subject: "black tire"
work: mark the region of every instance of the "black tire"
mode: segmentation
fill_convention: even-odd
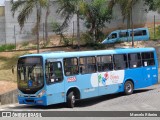
[[[132,82],[131,81],[127,81],[124,86],[124,93],[127,95],[131,95],[133,93],[134,87]]]
[[[67,106],[70,108],[74,108],[75,104],[75,96],[73,91],[71,92],[67,95]]]

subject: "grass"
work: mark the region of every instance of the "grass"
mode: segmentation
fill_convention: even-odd
[[[155,31],[155,36],[154,33],[154,28],[149,28],[149,31],[151,40],[160,40],[160,26],[156,26]]]
[[[17,80],[17,74],[16,76],[17,72],[16,74],[16,68],[13,70],[15,71],[13,75],[12,73],[12,70],[11,69],[5,70],[0,70],[0,81],[9,81],[16,82]]]
[[[7,44],[5,45],[1,45],[0,48],[0,52],[7,51],[9,51],[15,49],[15,45],[11,44]]]
[[[5,57],[0,56],[0,60],[3,64],[0,66],[0,70],[5,69],[5,70],[13,68],[11,67],[14,66],[17,64],[18,57],[21,55],[16,55],[18,54],[15,55],[12,57],[11,58]]]
[[[17,75],[16,71],[17,73],[17,69],[16,67],[19,56],[26,54],[30,54],[27,52],[20,52],[16,53],[12,52],[11,54],[10,52],[11,56],[4,56],[0,55],[0,81],[9,81],[16,82],[17,80]],[[12,68],[14,65],[14,75],[12,72]]]
[[[0,80],[6,81],[10,81],[15,82],[17,81],[16,74],[16,67],[14,69],[14,75],[12,72],[12,66],[17,66],[16,65],[19,55],[14,55],[14,56],[10,58],[6,57],[0,56]]]

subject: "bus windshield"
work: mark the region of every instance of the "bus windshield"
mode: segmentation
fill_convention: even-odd
[[[23,57],[25,58],[20,58],[18,61],[17,71],[18,75],[17,76],[18,82],[18,86],[19,90],[20,90],[24,93],[33,94],[43,87],[44,83],[44,79],[42,63],[42,58],[40,57]]]

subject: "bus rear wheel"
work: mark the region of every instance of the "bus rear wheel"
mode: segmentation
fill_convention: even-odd
[[[73,91],[71,92],[67,95],[67,104],[69,108],[74,108],[75,104],[75,96]]]
[[[133,93],[134,87],[132,82],[130,81],[126,81],[125,85],[124,86],[124,91],[126,95],[129,95]]]

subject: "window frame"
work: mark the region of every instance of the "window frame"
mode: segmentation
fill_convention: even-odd
[[[119,38],[129,37],[129,32],[127,30],[126,32],[119,32]],[[125,33],[125,36],[123,36],[124,34]]]
[[[108,38],[110,39],[108,40],[112,39],[117,39],[118,38],[118,34],[115,32],[116,33],[111,33]],[[113,38],[113,34],[115,34],[115,37]]]
[[[129,68],[128,61],[128,54],[126,53],[121,53],[119,54],[113,54],[113,58],[114,70],[124,70]],[[126,63],[126,67],[122,69],[123,68],[117,69],[115,66],[117,65],[115,64],[119,62],[115,62],[115,56],[118,55],[126,55],[126,61],[123,62]],[[122,62],[121,60],[120,64]]]
[[[145,29],[143,30],[134,30],[133,32],[135,37],[142,36],[143,36],[147,35],[147,31]],[[132,36],[132,31],[130,31],[130,36]],[[144,33],[145,33],[145,34],[144,35]]]
[[[136,52],[138,53],[128,53],[128,65],[129,69],[133,69],[142,67],[143,66],[142,63],[142,57],[140,52]],[[129,59],[129,55],[133,55],[134,54],[139,54],[140,55],[140,59],[139,59],[135,61],[133,61]],[[130,63],[131,64],[130,62],[137,62],[139,61],[140,63],[140,65],[135,67],[131,67]],[[137,64],[138,64],[139,63],[137,63]]]
[[[65,58],[63,59],[64,71],[64,75],[67,76],[74,76],[80,74],[79,73],[79,59],[76,57],[71,57],[69,58]],[[74,74],[67,75],[65,69],[67,68],[65,67],[70,68],[74,66],[76,66],[78,71],[77,70],[77,74],[76,73]],[[65,66],[65,59],[76,59],[77,61],[77,65],[75,65]]]
[[[154,51],[149,51],[147,52],[143,52],[141,53],[142,63],[143,68],[144,67],[155,66],[156,65],[155,60],[155,58]],[[150,58],[144,59],[143,58],[143,54],[145,53],[150,53]],[[149,66],[147,61],[147,66],[143,65],[146,63],[144,63],[145,61],[143,60],[149,61],[153,60],[152,63],[153,61],[153,65],[152,65],[149,64]],[[153,58],[151,58],[151,53],[153,54]]]
[[[63,82],[64,78],[63,69],[62,62],[60,61],[51,61],[53,62],[46,62],[45,65],[45,75],[46,83],[49,85]],[[51,82],[50,80],[50,83],[47,79],[47,74],[46,64],[49,63],[47,64],[52,63],[60,63],[61,67],[61,69],[62,79],[59,81]],[[51,73],[48,72],[49,76]],[[50,79],[50,75],[49,78],[48,79]],[[48,68],[49,68],[49,67],[48,66]]]
[[[96,62],[97,62],[97,70],[99,72],[113,71],[114,70],[114,64],[113,64],[113,55],[110,55],[108,54],[108,55],[99,55],[96,57]],[[112,64],[112,69],[109,69],[109,68],[107,70],[99,70],[99,63],[102,63],[102,61],[100,60],[100,62],[98,62],[98,57],[100,57],[100,59],[102,59],[102,57],[104,57],[105,56],[106,57],[106,56],[110,56],[111,57],[111,61],[110,62],[103,63],[104,66],[105,64]],[[102,65],[102,64],[101,64]],[[102,67],[102,66],[101,67]]]
[[[80,68],[79,73],[81,74],[87,74],[96,73],[97,71],[97,65],[96,56],[80,56],[79,59],[79,70]],[[95,71],[92,70],[92,72],[89,72],[88,68],[89,70],[88,65],[89,67],[88,62],[87,58],[90,57],[94,58],[95,62],[94,65],[92,62],[91,66],[95,66]],[[80,60],[81,58],[85,58],[85,64],[81,64]],[[82,69],[82,66],[86,66],[85,67],[84,73],[83,73],[81,69]],[[86,68],[87,68],[87,69],[86,70]],[[87,72],[86,73],[86,71],[87,71]]]

